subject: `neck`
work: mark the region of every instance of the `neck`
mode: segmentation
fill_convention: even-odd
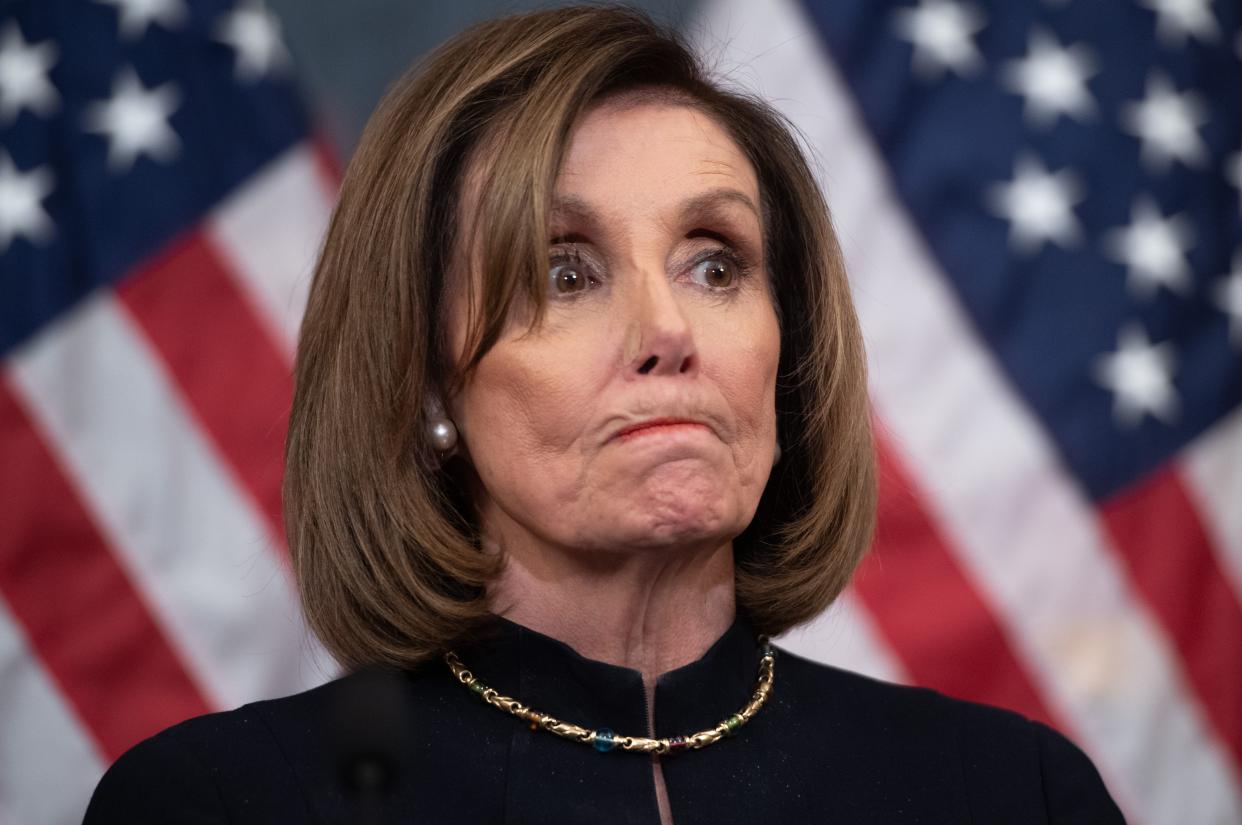
[[[487,594],[494,613],[564,642],[586,658],[639,670],[650,689],[660,674],[697,660],[732,625],[735,610],[732,542],[652,549],[590,553],[549,546],[523,530],[485,529],[485,548],[505,554],[505,566]]]

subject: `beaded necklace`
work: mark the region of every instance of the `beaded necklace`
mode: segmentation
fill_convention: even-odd
[[[633,736],[619,736],[608,728],[589,729],[557,719],[534,709],[485,685],[461,662],[453,651],[448,651],[444,658],[456,679],[489,704],[529,723],[531,730],[543,729],[564,738],[590,745],[598,752],[607,752],[617,748],[662,756],[702,748],[734,734],[756,714],[770,695],[773,686],[775,652],[765,636],[758,639],[762,650],[755,690],[749,702],[739,711],[711,728],[684,736],[657,739]]]

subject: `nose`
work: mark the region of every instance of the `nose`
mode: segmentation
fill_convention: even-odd
[[[676,300],[671,286],[661,272],[643,279],[640,288],[632,292],[629,342],[631,346],[627,347],[628,376],[635,379],[642,376],[692,374],[697,372],[699,358],[690,321]]]

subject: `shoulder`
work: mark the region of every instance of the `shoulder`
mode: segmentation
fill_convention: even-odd
[[[287,792],[297,786],[293,772],[254,704],[236,709],[190,719],[154,735],[129,749],[108,769],[94,791],[83,825],[109,825],[116,823],[180,822],[213,823],[248,821],[247,811],[237,811],[238,805],[264,813],[270,792]],[[250,794],[251,789],[261,791],[259,798]],[[287,798],[296,801],[301,795],[294,793]]]
[[[84,825],[137,824],[149,822],[240,823],[277,821],[294,824],[319,820],[311,811],[312,797],[306,790],[335,786],[336,753],[357,744],[347,736],[361,703],[375,698],[376,686],[363,674],[353,674],[297,695],[249,704],[233,710],[196,717],[169,728],[135,745],[114,763],[99,782],[86,813]],[[403,686],[418,680],[395,674]]]
[[[782,690],[793,694],[801,708],[822,719],[850,719],[850,726],[913,740],[983,739],[994,742],[1006,742],[1012,747],[1025,743],[1033,746],[1033,724],[1021,715],[999,708],[952,698],[931,689],[890,683],[808,659],[780,648],[778,677]]]
[[[898,774],[935,774],[961,785],[965,803],[978,821],[1015,821],[1010,813],[1018,802],[1045,813],[1031,821],[1058,823],[1117,823],[1124,821],[1090,759],[1065,736],[1044,724],[997,707],[956,699],[932,690],[888,683],[809,660],[781,649],[778,681],[791,702],[810,714],[813,726],[849,740],[863,759],[873,759],[878,771]]]

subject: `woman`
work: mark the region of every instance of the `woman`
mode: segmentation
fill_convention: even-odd
[[[1120,816],[1088,760],[1057,733],[1008,713],[871,681],[768,649],[762,639],[818,615],[840,593],[869,540],[875,504],[862,345],[826,209],[791,134],[764,105],[713,86],[682,44],[632,11],[574,7],[484,23],[441,48],[391,92],[372,120],[348,172],[312,288],[301,339],[287,457],[286,522],[306,614],[321,639],[347,666],[386,665],[390,679],[363,671],[308,693],[186,722],[136,747],[107,773],[86,822],[556,822],[1120,822]]]

